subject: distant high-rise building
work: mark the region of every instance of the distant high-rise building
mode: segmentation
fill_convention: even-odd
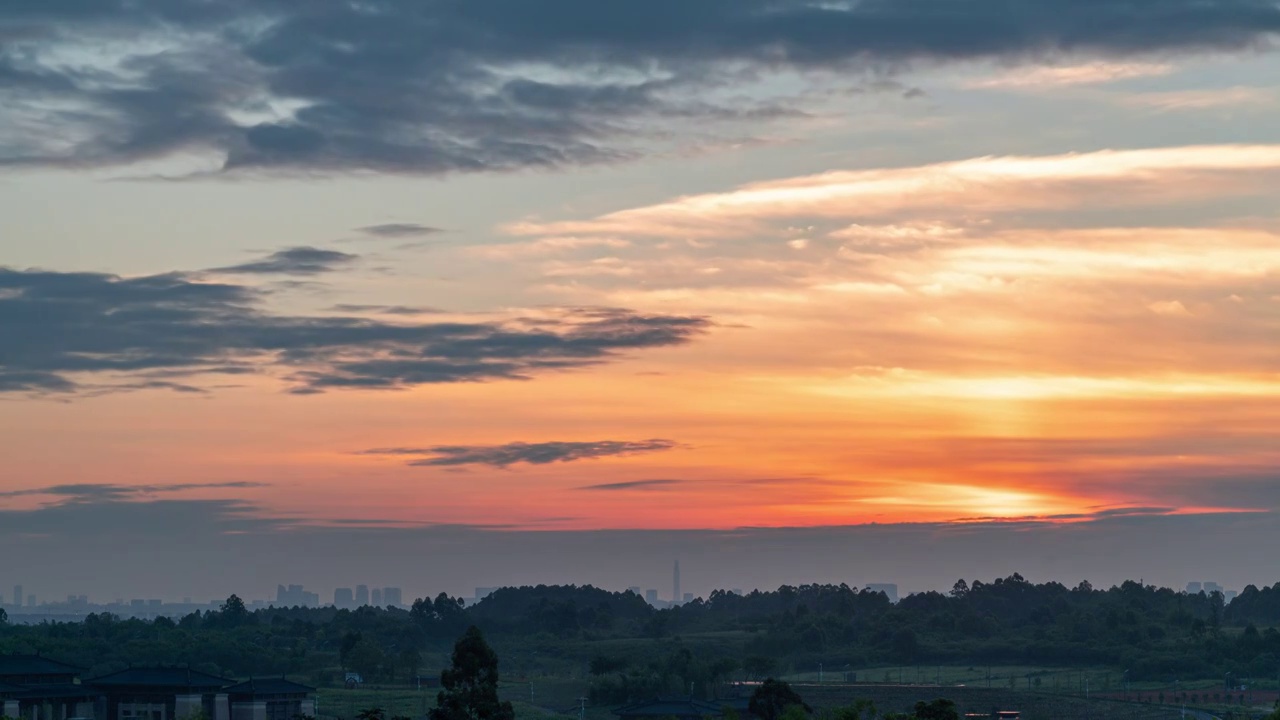
[[[497,588],[493,587],[476,587],[474,597],[476,601],[481,600],[495,592]]]
[[[1186,591],[1188,594],[1195,595],[1202,593],[1202,583],[1193,581],[1194,582],[1188,582],[1186,587]]]
[[[354,605],[354,594],[352,588],[337,588],[334,592],[334,606],[340,609],[351,609]]]
[[[274,606],[279,607],[314,607],[319,605],[319,594],[306,591],[302,585],[292,584],[288,586],[278,585],[277,590],[277,596]]]
[[[397,587],[387,587],[383,589],[383,603],[388,606],[400,607],[403,605],[402,598],[402,589]]]
[[[381,607],[383,604],[383,592],[381,588],[373,588],[371,592],[372,597],[371,604],[375,607]]]
[[[1227,590],[1224,594],[1224,602],[1228,604],[1238,597],[1238,591],[1234,590]]]
[[[17,607],[21,607],[23,603],[23,589],[22,585],[14,585],[13,603],[12,604]]]
[[[368,586],[362,584],[356,586],[355,595],[355,602],[358,607],[362,607],[369,604],[369,593]]]
[[[673,587],[672,600],[673,604],[679,603],[682,597],[680,583],[680,565],[678,560],[674,561],[673,578]]]
[[[1206,594],[1211,594],[1215,592],[1223,592],[1222,586],[1216,582],[1207,582],[1209,581],[1203,583],[1203,588]]]
[[[27,604],[26,602],[27,607],[36,607],[36,594],[28,594],[27,597]]]
[[[898,588],[896,584],[888,583],[872,583],[867,585],[865,589],[870,592],[883,592],[891,603],[897,603],[899,598],[898,595]]]
[[[628,591],[638,596],[642,596],[642,590],[640,586],[628,586]]]
[[[658,598],[658,591],[655,589],[649,589],[645,591],[645,600],[651,605],[657,606]]]
[[[732,595],[741,596],[744,594],[742,589],[740,588],[735,588],[731,590]]]
[[[682,600],[682,604],[686,604],[692,602],[694,599],[694,594],[686,592],[687,593],[683,593]]]

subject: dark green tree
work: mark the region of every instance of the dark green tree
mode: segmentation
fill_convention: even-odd
[[[399,664],[407,673],[408,680],[411,684],[416,677],[422,664],[421,654],[417,648],[413,646],[408,646],[401,650],[399,657]]]
[[[760,720],[780,720],[789,708],[797,706],[808,712],[813,711],[791,687],[788,683],[768,677],[755,691],[750,698],[748,708],[749,713]]]
[[[914,707],[914,715],[917,720],[960,720],[954,701],[940,698],[927,703],[922,701],[916,703]]]
[[[628,663],[625,658],[613,658],[602,655],[597,655],[590,661],[589,666],[590,673],[595,676],[607,675],[620,672],[626,669]]]
[[[386,663],[386,657],[382,650],[367,640],[362,639],[355,645],[347,655],[346,666],[360,674],[364,680],[368,681],[377,677],[379,670]]]
[[[514,711],[510,702],[498,700],[498,658],[477,627],[471,626],[456,643],[452,655],[451,666],[441,673],[441,684],[443,688],[437,696],[437,707],[432,709],[429,714],[430,720],[514,720]]]
[[[220,608],[219,615],[223,622],[230,627],[236,627],[250,623],[253,619],[253,615],[248,610],[243,600],[233,593],[227,599]]]
[[[749,678],[754,679],[765,677],[774,671],[776,664],[772,657],[762,656],[748,656],[743,662],[743,669],[748,674]]]

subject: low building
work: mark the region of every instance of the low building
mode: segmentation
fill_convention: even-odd
[[[82,671],[81,668],[54,660],[40,655],[0,654],[0,680],[7,684],[26,687],[40,685],[70,684],[75,682]]]
[[[136,667],[81,681],[79,668],[36,655],[0,655],[0,715],[26,720],[294,720],[300,716],[313,717],[315,713],[315,689],[283,678],[255,678],[237,683],[221,677],[183,667]]]
[[[18,718],[20,713],[18,702],[17,695],[25,689],[20,686],[12,685],[0,681],[0,716]]]
[[[97,694],[90,688],[77,683],[81,668],[38,655],[0,655],[0,704],[3,710],[0,714],[20,720],[67,720],[74,718],[94,717]]]
[[[315,717],[315,688],[293,682],[283,678],[252,679],[222,689],[229,701],[230,720],[293,720],[300,716]]]
[[[232,684],[230,680],[190,669],[177,667],[136,667],[85,681],[100,695],[100,713],[95,716],[100,720],[230,720],[227,693],[222,689]]]

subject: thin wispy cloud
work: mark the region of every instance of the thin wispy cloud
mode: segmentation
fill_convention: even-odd
[[[1036,210],[1060,212],[1076,207],[1123,207],[1161,205],[1183,199],[1257,194],[1265,191],[1257,183],[1258,175],[1280,175],[1280,145],[1223,145],[1104,151],[1041,157],[987,157],[915,167],[843,171],[750,184],[730,191],[680,197],[667,202],[615,212],[584,220],[516,222],[503,227],[510,234],[555,237],[664,237],[705,238],[760,229],[760,222],[769,220],[897,217],[924,212],[934,221],[941,215],[962,218],[982,214],[998,215]],[[1209,177],[1221,182],[1207,184]]]
[[[361,227],[357,229],[364,234],[379,238],[397,239],[426,236],[443,232],[442,229],[415,223],[386,223]]]
[[[277,251],[259,260],[225,267],[216,268],[211,271],[220,274],[268,274],[309,276],[333,272],[349,267],[359,260],[359,256],[338,251],[305,246],[300,246]]]
[[[1008,70],[995,76],[967,81],[965,87],[973,89],[1011,89],[1029,91],[1051,91],[1066,86],[1107,84],[1137,78],[1166,76],[1174,72],[1175,68],[1172,63],[1132,62],[1109,62],[1097,61],[1079,65],[1028,67]]]
[[[263,483],[248,481],[230,481],[209,483],[184,483],[163,485],[147,484],[130,485],[120,484],[97,484],[89,483],[56,485],[14,490],[0,491],[0,498],[41,497],[54,497],[57,503],[90,503],[144,500],[153,496],[199,490],[249,489],[265,487]]]
[[[671,450],[679,447],[675,441],[662,439],[652,439],[641,441],[564,441],[531,443],[519,442],[500,445],[445,445],[420,448],[381,448],[362,451],[364,455],[403,456],[413,458],[406,463],[414,466],[437,467],[480,465],[504,468],[517,464],[543,465],[632,455]]]
[[[628,491],[635,490],[644,491],[665,489],[682,484],[680,480],[670,479],[649,479],[641,480],[596,484],[578,487],[578,490],[589,491]]]

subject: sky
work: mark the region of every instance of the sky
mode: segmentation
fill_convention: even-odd
[[[453,0],[20,0],[0,4],[0,536],[0,573],[46,595],[268,597],[277,582],[404,585],[407,596],[517,583],[566,582],[666,588],[678,557],[687,591],[811,582],[897,582],[910,591],[1018,572],[1032,580],[1262,583],[1280,579],[1280,563],[1262,550],[1280,539],[1280,54],[1280,6],[1273,0],[858,0],[585,1]]]

